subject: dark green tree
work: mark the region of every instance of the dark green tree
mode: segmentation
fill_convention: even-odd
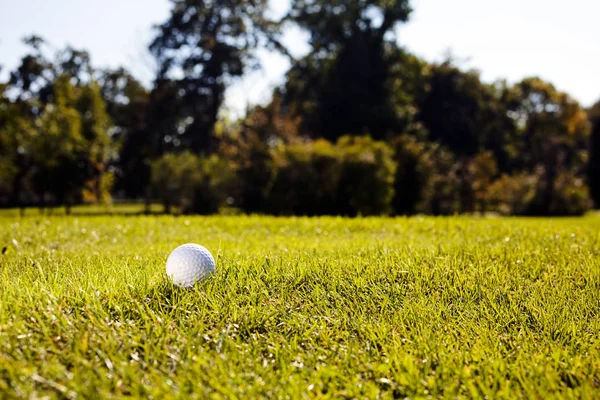
[[[533,214],[548,215],[559,197],[557,184],[562,176],[569,174],[583,179],[589,144],[589,122],[587,114],[583,108],[566,93],[558,91],[553,85],[538,78],[526,78],[509,89],[504,93],[503,100],[507,106],[509,115],[517,126],[517,135],[511,144],[513,151],[511,162],[515,169],[532,172],[541,169],[540,189],[528,212]]]
[[[9,85],[0,84],[0,203],[15,206],[20,206],[26,200],[25,193],[27,189],[25,184],[26,176],[31,167],[31,161],[29,155],[25,152],[31,140],[34,127],[30,119],[26,116],[22,114],[22,107],[17,103],[11,100],[5,96],[5,91]]]
[[[506,105],[509,117],[513,120],[517,130],[517,135],[511,142],[513,157],[511,162],[515,168],[531,170],[537,166],[556,162],[550,159],[554,153],[561,158],[561,164],[568,168],[582,169],[584,165],[585,153],[588,147],[589,125],[587,114],[579,104],[567,94],[556,89],[553,85],[538,78],[527,78],[504,91],[502,100]]]
[[[417,103],[418,112],[417,117],[427,131],[429,140],[440,143],[456,154],[463,156],[472,156],[482,150],[492,150],[501,168],[507,169],[507,156],[505,147],[509,142],[514,128],[512,122],[507,116],[507,111],[500,99],[500,95],[494,87],[481,82],[478,72],[474,71],[464,72],[449,61],[437,65],[433,65],[429,67],[425,91]]]
[[[401,119],[393,100],[393,71],[398,62],[412,61],[398,49],[394,39],[394,28],[400,23],[407,21],[411,10],[407,0],[386,1],[382,0],[339,1],[311,0],[297,0],[292,2],[292,7],[287,19],[294,22],[310,34],[311,53],[295,63],[289,73],[286,88],[286,100],[295,112],[303,117],[303,126],[305,131],[315,137],[323,137],[334,140],[345,134],[369,134],[378,139],[384,138],[402,127],[398,125]]]
[[[75,49],[69,46],[57,53],[55,64],[60,74],[65,74],[70,76],[74,84],[79,86],[93,79],[94,71],[91,64],[91,57],[87,51]]]
[[[590,119],[592,127],[590,138],[590,150],[588,170],[588,181],[591,195],[594,201],[596,208],[600,207],[600,100],[589,111]]]
[[[79,165],[86,165],[87,169],[85,178],[84,201],[88,202],[105,203],[110,199],[110,194],[106,191],[112,187],[113,174],[108,169],[109,161],[117,158],[117,150],[109,135],[112,123],[106,109],[106,105],[102,96],[100,85],[93,80],[83,86],[79,87],[76,93],[77,97],[75,105],[81,120],[81,134],[86,144],[85,151]]]
[[[10,187],[9,203],[13,206],[21,206],[25,203],[33,203],[35,199],[30,195],[34,192],[30,177],[34,166],[30,146],[35,136],[35,122],[44,110],[44,106],[52,100],[52,84],[57,75],[53,64],[46,55],[47,45],[41,37],[33,35],[22,40],[27,45],[28,51],[14,71],[11,71],[9,80],[6,86],[6,90],[10,89],[11,100],[3,96],[2,101],[6,116],[2,124],[3,136],[2,141],[6,157],[10,158],[12,166],[10,176],[12,180]],[[9,176],[8,171],[5,180]]]
[[[156,106],[164,110],[172,106],[174,113],[160,113],[161,118],[170,120],[163,135],[169,142],[190,149],[196,153],[213,149],[213,129],[223,102],[226,88],[235,79],[241,77],[248,68],[258,66],[253,51],[263,43],[267,43],[264,33],[269,31],[273,25],[266,18],[267,0],[171,0],[172,7],[169,19],[158,27],[157,34],[149,48],[157,59],[159,68],[157,82],[160,97],[168,94],[169,105],[159,102]],[[170,79],[174,87],[164,81]]]
[[[9,85],[11,94],[10,99],[3,97],[2,106],[9,116],[0,128],[7,133],[3,136],[2,147],[10,153],[11,167],[10,203],[17,205],[24,201],[56,205],[61,204],[69,206],[82,200],[103,201],[107,199],[111,180],[106,168],[108,159],[115,155],[109,137],[110,119],[106,112],[99,85],[94,81],[94,73],[87,53],[70,48],[60,51],[53,60],[46,56],[46,46],[42,38],[34,36],[24,39],[31,49],[10,76]]]
[[[52,97],[56,100],[46,105],[38,120],[34,139],[27,151],[31,156],[34,166],[32,179],[35,191],[42,205],[48,204],[53,205],[66,204],[67,209],[77,201],[86,179],[88,165],[83,156],[86,150],[86,145],[81,128],[81,118],[76,109],[76,97],[74,89],[70,82],[70,76],[64,75],[57,78],[53,85]]]
[[[17,97],[20,102],[30,102],[30,109],[34,113],[40,109],[36,104],[31,104],[37,100],[43,103],[49,101],[52,94],[52,83],[57,76],[55,67],[45,53],[47,46],[45,41],[39,36],[32,35],[23,39],[29,50],[28,54],[23,57],[19,65],[10,75],[9,84],[12,90],[17,93]]]
[[[111,161],[111,166],[116,176],[115,189],[118,193],[131,198],[140,198],[146,195],[150,184],[151,166],[152,159],[159,156],[158,141],[163,139],[158,137],[157,129],[153,129],[149,122],[158,123],[160,116],[151,116],[150,111],[150,105],[151,93],[125,69],[119,68],[114,70],[104,70],[100,75],[101,88],[107,111],[112,121],[111,132],[111,139],[120,149],[117,159]]]

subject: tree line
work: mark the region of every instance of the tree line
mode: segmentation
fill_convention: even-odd
[[[157,28],[149,49],[158,67],[151,87],[144,86],[127,69],[96,69],[86,51],[68,47],[51,56],[42,37],[27,37],[28,52],[0,88],[0,205],[13,207],[70,205],[94,202],[107,203],[113,197],[163,202],[166,212],[207,213],[234,211],[288,215],[450,214],[480,212],[496,212],[509,215],[581,215],[600,201],[600,102],[588,109],[547,81],[533,76],[511,85],[504,81],[484,83],[477,71],[463,69],[452,60],[430,64],[398,45],[397,27],[409,20],[411,9],[408,0],[357,0],[351,1],[293,0],[286,14],[275,21],[267,11],[267,0],[172,0],[170,17]],[[244,117],[232,121],[221,113],[227,87],[260,66],[255,53],[261,48],[288,56],[291,66],[268,104],[249,108]],[[283,30],[293,25],[309,33],[310,52],[295,59],[282,41]]]

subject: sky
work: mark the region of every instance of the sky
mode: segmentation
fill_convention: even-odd
[[[497,1],[473,0],[410,0],[413,11],[409,22],[398,28],[397,39],[400,45],[430,62],[440,61],[450,54],[462,68],[479,70],[484,81],[489,82],[503,78],[513,83],[527,76],[538,76],[553,83],[559,90],[566,91],[587,107],[600,99],[600,24],[596,21],[600,13],[600,0],[510,0]],[[152,62],[145,48],[153,36],[152,26],[168,19],[170,5],[168,0],[0,0],[0,65],[4,66],[0,79],[6,79],[8,71],[16,67],[26,48],[20,43],[23,37],[34,33],[43,37],[56,49],[63,48],[67,44],[90,52],[95,67],[110,67],[125,66],[139,79],[148,84],[152,78]],[[283,76],[290,63],[282,56],[262,51],[258,55],[263,63],[262,71],[252,73],[228,89],[225,110],[239,116],[248,105],[268,101],[273,87],[283,82]],[[300,56],[308,50],[305,33],[297,29],[287,29],[284,41],[294,55]],[[273,15],[284,14],[290,0],[270,0]]]

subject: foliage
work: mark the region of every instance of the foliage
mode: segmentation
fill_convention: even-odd
[[[582,178],[570,173],[561,173],[554,182],[553,193],[553,202],[550,204],[549,213],[544,212],[544,215],[583,215],[591,208],[593,204],[591,200],[589,190]]]
[[[0,234],[7,249],[0,257],[0,387],[3,397],[47,398],[307,398],[476,398],[503,399],[536,398],[595,398],[598,392],[600,317],[598,310],[600,275],[598,252],[599,217],[555,219],[503,218],[320,218],[127,216],[29,217],[10,217],[0,210]],[[214,277],[189,291],[170,287],[165,276],[165,259],[176,246],[191,241],[207,246],[218,265]]]
[[[155,131],[150,129],[150,103],[151,95],[145,87],[123,68],[102,71],[99,79],[103,98],[106,103],[106,110],[112,122],[110,139],[120,147],[118,156],[111,161],[110,166],[115,172],[115,189],[129,198],[138,198],[144,195],[150,183],[150,160],[159,155],[158,144],[159,140]]]
[[[228,161],[221,158],[215,155],[205,158],[199,160],[199,178],[194,188],[194,197],[193,202],[189,210],[184,209],[184,211],[202,214],[211,214],[218,213],[223,207],[234,205],[234,199],[229,193],[233,193],[237,184],[237,178]]]
[[[164,134],[178,139],[184,147],[195,152],[206,151],[212,148],[212,134],[224,96],[227,84],[233,79],[242,76],[246,69],[257,64],[253,52],[263,41],[262,31],[271,31],[271,24],[265,16],[267,0],[248,1],[171,0],[172,6],[169,19],[158,27],[157,34],[149,48],[157,59],[159,69],[157,84],[166,79],[172,80],[176,90],[170,101],[176,104],[175,113],[162,116],[169,118],[173,129]]]
[[[454,154],[450,152],[438,145],[433,145],[426,154],[425,152],[424,164],[421,168],[428,172],[428,179],[424,188],[424,193],[422,201],[418,204],[417,211],[420,213],[436,215],[451,215],[458,214],[461,210],[461,185],[460,172],[461,164],[457,162]]]
[[[600,100],[590,109],[590,118],[592,126],[590,137],[590,148],[589,161],[587,173],[588,182],[591,194],[597,208],[600,208]]]
[[[341,167],[342,157],[335,146],[323,139],[318,141],[282,147],[275,152],[274,159],[274,179],[268,191],[268,211],[275,214],[284,215],[309,215],[334,214],[339,211],[336,206],[341,174]]]
[[[33,180],[36,193],[43,203],[71,205],[79,201],[80,190],[84,185],[87,178],[89,163],[84,157],[87,147],[87,142],[82,133],[81,115],[76,110],[76,96],[69,76],[63,75],[54,82],[53,93],[54,102],[46,105],[39,121],[39,127],[28,151],[32,156],[32,160],[35,167],[33,174]]]
[[[409,65],[414,59],[396,56],[400,53],[393,42],[394,29],[399,23],[406,22],[411,11],[407,0],[382,1],[378,0],[363,0],[351,2],[333,2],[322,0],[309,1],[299,0],[293,2],[287,18],[308,31],[310,38],[311,52],[304,58],[293,63],[286,82],[284,102],[303,118],[303,131],[313,137],[322,137],[334,142],[344,134],[362,135],[370,134],[376,139],[383,139],[390,135],[398,125],[398,116],[391,88],[396,87],[390,83],[402,75],[393,76],[394,64],[401,62]]]
[[[181,210],[189,209],[194,202],[194,198],[196,186],[200,180],[200,159],[189,152],[178,154],[169,153],[152,163],[152,185],[156,194],[162,202],[166,213],[170,213],[173,206],[177,207]]]
[[[488,189],[488,198],[493,209],[502,214],[507,215],[526,215],[530,208],[536,197],[537,188],[539,185],[537,176],[524,173],[518,173],[511,176],[504,174],[498,179],[492,183]]]
[[[21,64],[11,75],[7,90],[0,102],[5,117],[0,117],[0,130],[4,130],[2,146],[10,156],[1,159],[9,165],[3,174],[4,189],[8,190],[9,204],[16,205],[34,203],[42,205],[64,205],[68,207],[86,198],[95,201],[101,201],[110,195],[109,179],[104,179],[109,160],[116,157],[109,135],[111,124],[98,84],[93,78],[88,53],[70,48],[60,51],[53,62],[44,53],[45,44],[41,38],[32,37],[25,40],[31,47],[31,53],[23,58]]]
[[[462,71],[449,61],[436,65],[431,65],[428,69],[426,77],[426,90],[417,101],[417,117],[427,130],[429,140],[440,143],[456,154],[462,156],[474,156],[478,151],[492,150],[497,158],[502,161],[505,156],[504,147],[509,139],[507,135],[511,133],[510,121],[506,115],[506,110],[496,93],[494,87],[484,84],[480,80],[479,73],[475,71]]]
[[[165,213],[170,213],[173,207],[184,213],[192,212],[202,214],[217,213],[226,202],[234,181],[234,176],[227,162],[215,156],[200,158],[189,152],[178,154],[169,153],[152,163],[152,184],[156,196],[162,201]]]
[[[26,174],[30,163],[28,155],[24,154],[24,150],[31,139],[33,128],[29,120],[23,117],[19,112],[18,106],[12,103],[2,96],[2,87],[0,87],[0,203],[16,205],[18,202],[16,198],[24,193],[26,189],[21,186],[22,176]]]
[[[393,159],[393,151],[385,142],[375,141],[368,137],[343,136],[338,141],[336,145],[338,152],[341,156],[341,163],[340,180],[338,185],[337,202],[337,212],[343,215],[382,215],[391,213],[391,204],[394,194],[394,180],[396,165]]]
[[[487,212],[489,200],[488,197],[489,193],[489,189],[493,181],[496,177],[498,173],[498,167],[492,152],[488,151],[478,154],[469,161],[467,168],[469,178],[471,182],[475,204],[476,211],[483,213]]]
[[[582,179],[570,173],[560,173],[553,183],[552,191],[553,195],[550,203],[546,203],[545,193],[547,182],[546,174],[542,171],[535,174],[520,173],[510,176],[504,175],[490,186],[488,196],[494,210],[506,215],[555,215],[559,216],[572,215],[582,215],[590,209],[591,203],[589,192]]]
[[[516,155],[511,159],[511,163],[514,168],[532,170],[541,165],[550,168],[552,164],[561,164],[555,167],[574,168],[583,168],[585,161],[584,152],[588,148],[589,124],[585,110],[574,100],[565,93],[558,91],[553,85],[538,78],[527,78],[506,91],[503,101],[507,104],[508,114],[515,124],[518,132],[518,137],[511,145],[516,147]]]
[[[283,147],[276,152],[274,157],[275,179],[268,193],[269,211],[276,214],[320,215],[325,214],[358,215],[370,215],[385,214],[391,212],[391,202],[393,195],[393,182],[396,165],[393,160],[391,148],[384,143],[375,141],[368,137],[353,137],[347,136],[339,139],[335,145],[323,140]]]
[[[275,93],[272,102],[267,107],[259,106],[253,107],[242,121],[229,126],[223,123],[218,126],[218,136],[220,143],[218,154],[229,161],[237,176],[237,186],[230,195],[235,201],[236,206],[249,213],[265,212],[269,201],[267,198],[269,187],[272,183],[275,171],[272,151],[275,147],[290,144],[298,143],[302,141],[299,131],[299,120],[290,118],[283,113],[279,94]]]
[[[411,11],[408,0],[364,0],[352,1],[294,0],[280,20],[274,21],[266,0],[249,1],[171,0],[171,13],[156,29],[150,48],[157,70],[151,87],[146,87],[124,68],[97,70],[85,50],[66,47],[51,55],[52,47],[37,35],[26,38],[27,52],[6,83],[0,83],[0,205],[68,206],[82,202],[110,203],[110,191],[120,198],[144,198],[149,211],[153,188],[166,207],[177,206],[181,212],[206,214],[227,210],[235,212],[314,215],[321,214],[355,215],[428,213],[437,215],[496,212],[535,215],[576,215],[587,211],[589,195],[599,202],[600,150],[598,106],[585,111],[572,97],[539,78],[531,77],[511,85],[506,82],[484,83],[477,71],[466,71],[451,59],[431,65],[402,47],[397,40],[398,27],[409,19]],[[248,107],[246,115],[234,121],[221,110],[227,88],[256,67],[265,50],[277,50],[289,58],[290,69],[268,103]],[[283,33],[290,27],[302,29],[308,36],[309,52],[299,57],[282,43]],[[170,153],[187,154],[190,170],[182,173]],[[173,183],[157,166],[162,164],[181,178]]]

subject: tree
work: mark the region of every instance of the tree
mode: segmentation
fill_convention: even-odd
[[[590,138],[590,152],[588,170],[588,181],[591,195],[595,203],[596,208],[600,207],[600,100],[589,111],[592,128]]]
[[[587,114],[579,104],[566,93],[558,91],[553,85],[538,78],[527,78],[507,89],[503,95],[503,101],[507,107],[509,116],[515,123],[518,134],[513,142],[515,157],[510,161],[515,168],[531,170],[539,165],[546,165],[553,161],[548,158],[553,158],[552,153],[561,158],[561,163],[569,168],[582,168],[585,155],[581,153],[586,150],[588,145],[589,125]]]
[[[299,120],[287,117],[283,111],[279,93],[276,91],[270,104],[266,107],[256,106],[249,110],[245,118],[227,129],[224,123],[220,124],[222,135],[219,131],[220,144],[219,151],[235,167],[239,185],[235,193],[236,205],[248,213],[263,212],[265,207],[268,186],[273,182],[274,168],[271,150],[284,144],[295,143],[302,141],[299,132]]]
[[[89,53],[83,50],[78,50],[68,46],[66,48],[58,52],[55,63],[57,69],[60,74],[65,74],[70,76],[74,85],[78,86],[86,83],[92,80],[94,71],[91,65],[91,59]]]
[[[156,193],[163,203],[165,213],[171,213],[173,205],[181,210],[189,208],[193,203],[194,191],[200,179],[200,162],[199,158],[188,151],[178,154],[167,154],[153,162],[152,167],[152,184]]]
[[[65,204],[68,212],[70,206],[76,202],[86,179],[88,166],[84,156],[86,149],[86,141],[82,133],[80,116],[76,109],[76,96],[68,75],[61,75],[53,84],[53,97],[56,101],[46,105],[40,117],[34,139],[28,151],[31,155],[34,167],[33,178],[35,190],[42,204],[49,202],[56,204]]]
[[[472,156],[482,150],[491,150],[502,169],[507,167],[505,146],[510,140],[510,136],[513,129],[512,122],[506,115],[506,110],[500,100],[493,86],[482,84],[478,72],[474,71],[463,72],[449,61],[436,65],[430,65],[426,81],[426,90],[417,102],[418,113],[417,118],[426,128],[429,140],[437,142],[447,147],[456,154],[462,156]]]
[[[28,47],[30,52],[22,58],[20,64],[15,71],[11,72],[10,77],[9,84],[12,90],[17,93],[17,99],[23,103],[38,100],[43,103],[50,101],[52,93],[52,83],[56,77],[56,71],[54,65],[44,54],[45,42],[41,37],[33,35],[29,37],[24,38],[23,41]],[[40,107],[30,107],[33,112],[37,111]]]
[[[188,148],[197,153],[214,148],[212,133],[222,104],[227,86],[231,81],[243,75],[247,68],[258,66],[253,52],[266,37],[261,34],[272,26],[266,18],[267,0],[171,0],[172,6],[170,18],[159,27],[150,49],[158,61],[159,69],[157,80],[157,87],[170,87],[163,81],[170,78],[174,85],[174,96],[170,96],[169,102],[175,105],[173,113],[160,115],[171,120],[169,131],[163,134],[173,143],[177,141],[182,148]]]
[[[99,84],[92,80],[86,85],[79,88],[75,106],[81,118],[81,133],[86,144],[84,156],[87,169],[85,194],[88,202],[105,202],[111,196],[106,191],[107,187],[106,180],[112,180],[112,175],[107,169],[108,162],[116,157],[116,148],[111,140],[109,133],[111,122],[106,109],[106,105],[102,97]]]
[[[226,161],[214,155],[202,159],[188,151],[177,154],[166,154],[152,163],[152,186],[163,203],[165,213],[170,213],[173,207],[177,207],[179,212],[186,213],[193,212],[203,214],[216,213],[225,203],[234,181],[235,177]]]
[[[399,50],[394,42],[393,29],[397,24],[407,21],[411,10],[407,0],[386,1],[382,0],[338,1],[331,2],[323,0],[293,0],[288,18],[310,33],[311,53],[303,59],[295,63],[289,73],[286,88],[286,102],[292,106],[292,110],[302,116],[304,130],[314,137],[323,137],[334,140],[345,134],[370,134],[377,139],[387,138],[398,126],[398,114],[393,102],[392,83],[394,79],[392,72]],[[405,57],[404,62],[411,60]]]
[[[544,215],[549,213],[549,207],[555,203],[558,179],[566,173],[581,176],[584,172],[588,146],[589,124],[587,114],[583,108],[567,94],[559,91],[551,84],[538,78],[527,78],[512,87],[504,93],[503,100],[507,106],[509,115],[516,125],[518,134],[513,143],[515,154],[511,161],[513,168],[532,172],[536,169],[543,169],[542,181],[544,185],[541,195],[537,197],[537,209],[535,213]]]
[[[100,75],[100,81],[102,96],[106,104],[106,110],[112,122],[111,130],[111,141],[119,146],[120,151],[117,158],[111,161],[111,166],[116,176],[115,189],[130,198],[139,198],[147,194],[150,183],[150,170],[151,160],[160,155],[158,143],[161,139],[157,130],[152,128],[151,123],[159,123],[162,115],[152,116],[150,112],[152,94],[126,70],[122,68],[112,70],[104,70]]]
[[[13,123],[13,115],[10,111],[8,102],[3,96],[5,89],[5,85],[0,85],[0,204],[4,198],[4,203],[7,203],[7,199],[11,192],[11,183],[16,172],[14,163],[11,152],[15,149],[10,137],[10,133],[13,129],[9,126]]]
[[[52,83],[56,76],[54,67],[44,53],[46,45],[43,39],[37,36],[30,36],[23,40],[29,49],[29,54],[25,55],[16,69],[10,73],[10,78],[3,91],[2,102],[3,115],[0,125],[3,157],[3,163],[11,166],[5,170],[3,175],[5,180],[13,180],[10,184],[6,181],[4,186],[10,186],[7,191],[9,197],[8,202],[11,206],[23,206],[23,202],[34,203],[31,176],[33,168],[33,155],[30,147],[35,137],[36,125],[34,121],[38,120],[46,104],[52,101]],[[10,100],[7,92],[10,91]]]
[[[110,121],[99,86],[95,80],[88,53],[68,47],[58,53],[53,62],[45,54],[46,43],[36,35],[25,39],[30,48],[29,54],[22,58],[21,64],[11,74],[9,82],[10,99],[4,96],[1,108],[8,113],[0,127],[6,131],[1,145],[10,155],[12,183],[10,193],[10,204],[20,205],[25,193],[29,195],[28,201],[43,204],[66,205],[68,210],[72,204],[81,201],[106,201],[109,197],[111,177],[106,168],[109,158],[115,156],[109,135]]]

